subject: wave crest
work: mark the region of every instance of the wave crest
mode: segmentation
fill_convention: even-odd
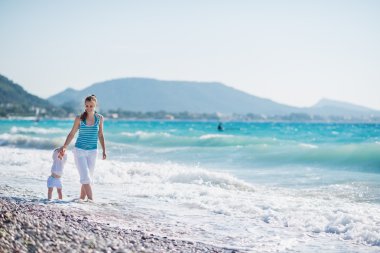
[[[64,138],[47,138],[33,137],[24,135],[14,134],[1,134],[0,137],[0,146],[10,146],[27,148],[48,149],[52,149],[61,145],[63,144]]]
[[[68,131],[63,129],[57,128],[49,128],[31,127],[25,128],[27,127],[18,127],[14,126],[10,129],[10,133],[13,134],[52,134],[61,133],[65,133]]]

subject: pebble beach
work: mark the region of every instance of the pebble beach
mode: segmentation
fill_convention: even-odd
[[[53,202],[51,203],[46,203],[14,197],[0,197],[0,251],[3,252],[224,252],[229,253],[238,252],[237,250],[222,248],[197,242],[174,239],[159,236],[152,234],[147,234],[141,231],[118,228],[104,224],[91,221],[84,213],[76,212],[74,209],[69,212]]]

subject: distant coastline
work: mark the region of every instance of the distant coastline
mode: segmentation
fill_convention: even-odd
[[[83,111],[82,98],[89,94],[97,94],[101,102],[97,110],[107,118],[113,119],[136,120],[224,121],[259,122],[306,122],[380,123],[380,111],[345,102],[327,99],[323,99],[313,106],[305,108],[299,108],[278,103],[266,98],[262,98],[236,90],[221,83],[170,81],[163,81],[145,78],[122,78],[94,84],[82,90],[67,89],[47,99],[43,99],[28,93],[20,86],[4,76],[0,75],[0,118],[36,120],[68,118],[72,119]]]
[[[336,116],[325,116],[302,114],[276,115],[272,116],[248,114],[245,115],[241,114],[231,114],[233,115],[223,114],[191,113],[187,112],[175,113],[161,111],[157,112],[129,112],[129,111],[118,113],[112,112],[99,112],[108,120],[145,121],[203,121],[226,122],[246,122],[279,123],[283,122],[288,123],[365,123],[371,123],[375,124],[380,123],[380,116],[364,118]],[[0,120],[21,120],[36,121],[36,122],[44,120],[71,120],[78,114],[68,113],[59,117],[54,117],[50,115],[43,115],[39,117],[27,115],[13,115],[1,116]]]

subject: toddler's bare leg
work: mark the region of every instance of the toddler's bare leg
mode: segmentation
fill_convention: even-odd
[[[52,195],[53,189],[54,188],[50,187],[48,189],[48,199],[51,200],[52,199]]]
[[[61,201],[62,199],[62,188],[57,188],[58,197]]]

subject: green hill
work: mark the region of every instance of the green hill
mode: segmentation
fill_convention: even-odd
[[[53,105],[48,101],[31,94],[27,92],[19,85],[10,80],[4,76],[0,75],[0,117],[13,116],[35,116],[37,112],[42,116],[46,115],[53,116],[57,113],[66,113],[63,110]]]

